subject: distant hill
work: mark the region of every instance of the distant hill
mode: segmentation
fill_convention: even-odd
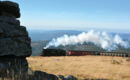
[[[32,55],[35,56],[40,55],[41,51],[42,53],[43,46],[44,48],[49,41],[36,41],[38,42],[33,42],[31,43],[32,49]]]
[[[82,32],[82,31],[68,30],[60,30],[48,31],[44,30],[46,31],[42,30],[29,30],[29,34],[33,42],[34,41],[38,41],[51,40],[51,39],[59,37],[65,35],[63,34],[72,35],[76,35]]]
[[[83,31],[69,30],[52,30],[54,31],[48,30],[28,30],[29,32],[29,36],[30,36],[32,41],[38,41],[51,40],[54,38],[55,38],[65,35],[63,34],[72,35],[76,35],[82,32]],[[130,40],[130,34],[122,33],[108,33],[112,35],[118,34],[119,35],[124,39]]]

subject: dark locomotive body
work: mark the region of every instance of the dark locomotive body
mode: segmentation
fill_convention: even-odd
[[[42,56],[66,56],[66,51],[61,49],[43,49],[43,51],[41,55]]]

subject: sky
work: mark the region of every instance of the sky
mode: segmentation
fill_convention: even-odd
[[[102,30],[111,31],[122,32],[126,32],[130,33],[130,0],[9,0],[12,1],[18,2],[21,10],[21,16],[20,21],[21,19],[21,25],[23,25],[27,27],[27,29],[28,29],[35,30],[33,29],[42,30],[87,30],[91,29]]]

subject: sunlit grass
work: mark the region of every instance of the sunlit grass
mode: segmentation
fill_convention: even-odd
[[[36,56],[38,57],[33,57],[27,58],[28,62],[29,62],[29,66],[34,70],[39,70],[44,71],[48,73],[51,73],[57,75],[62,75],[66,76],[69,75],[73,75],[80,79],[86,79],[84,78],[95,79],[102,79],[119,80],[130,80],[130,61],[129,63],[128,58],[116,57],[100,56],[83,56],[73,57],[75,56],[68,57],[70,56],[62,57],[42,57]]]

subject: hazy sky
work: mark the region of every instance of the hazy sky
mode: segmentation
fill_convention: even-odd
[[[20,21],[21,19],[21,24],[27,26],[28,29],[32,29],[55,30],[59,29],[60,30],[70,30],[68,29],[75,30],[86,30],[90,29],[109,30],[113,30],[123,32],[129,32],[130,30],[130,0],[11,0],[19,3],[21,10],[21,16]]]

